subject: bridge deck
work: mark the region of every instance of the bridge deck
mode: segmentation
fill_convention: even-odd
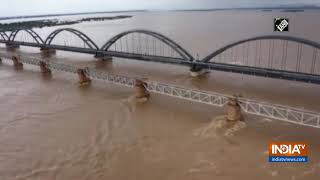
[[[272,104],[263,102],[259,102],[243,98],[239,99],[242,110],[247,113],[288,122],[301,125],[308,126],[316,128],[320,128],[320,113],[310,111],[286,106]],[[182,87],[178,87],[174,85],[150,81],[146,81],[147,84],[146,87],[149,91],[162,94],[195,102],[202,103],[219,107],[223,107],[227,102],[229,96],[221,94],[191,89]],[[102,80],[113,83],[126,86],[128,87],[132,87],[135,79],[126,76],[122,76],[108,73],[103,71],[99,71],[93,68],[86,68],[86,73],[92,78]],[[58,63],[53,62],[49,62],[49,68],[55,70],[73,73],[77,73],[77,67],[69,65]],[[22,57],[21,60],[24,63],[35,65],[39,65],[41,59],[36,58],[32,57]],[[6,59],[11,59],[10,55],[2,55],[0,56]]]
[[[10,41],[9,43],[15,45],[19,45],[31,47],[35,47],[53,49],[80,53],[93,54],[101,56],[110,56],[124,58],[146,61],[153,62],[158,62],[162,63],[182,65],[190,67],[197,67],[203,69],[215,70],[220,71],[231,72],[243,74],[259,76],[280,79],[305,82],[309,83],[320,84],[320,75],[309,74],[298,72],[294,72],[275,69],[238,65],[221,63],[213,62],[195,61],[191,61],[184,59],[148,55],[109,51],[90,49],[85,48],[73,47],[58,45],[47,45],[28,42]],[[0,43],[7,43],[9,42],[4,40],[0,40]]]
[[[90,55],[74,53],[59,52],[49,58],[43,59],[39,51],[35,49],[32,54],[28,49],[27,53],[23,48],[15,52],[19,54],[23,57],[33,57],[53,62],[71,65],[80,68],[88,67],[97,69],[108,72],[125,76],[141,78],[143,79],[148,78],[149,80],[167,83],[190,88],[233,95],[234,94],[241,94],[245,97],[260,101],[264,101],[297,107],[300,107],[315,111],[320,112],[320,104],[314,101],[314,99],[320,98],[320,86],[315,84],[295,82],[277,79],[268,78],[217,71],[213,71],[200,78],[191,78],[188,71],[188,67],[168,64],[156,63],[152,62],[148,63],[122,58],[116,58],[111,62],[102,63]],[[0,48],[0,54],[7,54],[10,52]]]

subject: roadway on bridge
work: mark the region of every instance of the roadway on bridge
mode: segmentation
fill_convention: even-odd
[[[320,111],[320,104],[313,99],[319,99],[320,86],[318,85],[274,79],[237,74],[231,73],[212,71],[205,77],[199,79],[191,78],[189,75],[189,69],[186,67],[149,62],[151,63],[125,59],[115,58],[112,63],[108,62],[104,64],[98,63],[96,59],[89,55],[85,55],[76,53],[72,53],[72,59],[70,59],[70,53],[58,51],[56,56],[51,56],[50,61],[55,61],[75,65],[80,68],[87,67],[94,67],[121,75],[131,76],[129,77],[147,78],[153,80],[177,85],[181,86],[227,94],[236,94],[241,93],[246,98],[273,103],[286,105],[300,108],[304,108],[315,111]],[[30,47],[26,53],[25,48],[20,48],[22,49],[17,52],[23,56],[29,56],[42,57],[37,48],[30,53]],[[5,48],[1,48],[0,53],[9,53]]]

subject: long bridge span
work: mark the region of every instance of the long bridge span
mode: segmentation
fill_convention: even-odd
[[[237,97],[237,99],[242,111],[248,114],[264,117],[309,127],[320,128],[320,113],[312,111],[281,105],[264,102],[255,101],[255,100]],[[146,89],[151,92],[169,96],[181,99],[218,107],[222,107],[226,106],[230,98],[234,98],[233,96],[217,93],[188,88],[154,81],[148,81],[144,81]],[[135,83],[135,78],[110,73],[92,68],[87,67],[84,70],[89,77],[94,79],[132,88]],[[78,73],[78,68],[74,66],[66,64],[54,62],[47,62],[47,66],[50,70],[66,72],[76,74]],[[24,56],[19,60],[24,63],[33,65],[40,66],[43,61],[37,57]],[[11,55],[0,54],[0,57],[6,60],[11,60]]]
[[[295,37],[283,36],[261,36],[238,41],[222,47],[207,56],[201,60],[195,58],[177,43],[163,35],[158,33],[144,30],[134,30],[121,33],[112,38],[100,48],[95,42],[86,35],[78,30],[68,28],[66,29],[59,29],[53,32],[45,39],[33,30],[19,30],[12,32],[0,32],[0,43],[5,43],[8,47],[15,48],[21,46],[36,47],[42,50],[59,50],[91,54],[98,58],[109,56],[165,63],[177,64],[188,66],[194,71],[205,69],[217,70],[275,78],[320,84],[320,44],[316,42]],[[311,127],[320,128],[320,113],[291,107],[263,102],[258,102],[253,100],[242,98],[237,98],[241,109],[246,113],[265,117]],[[180,87],[173,85],[150,81],[146,81],[145,87],[151,92],[162,94],[200,103],[221,107],[225,106],[232,96]],[[135,79],[128,77],[116,75],[90,68],[87,68],[83,70],[88,76],[92,78],[130,87],[133,87]],[[78,69],[74,66],[48,61],[48,68],[54,70],[72,73],[78,73]],[[70,33],[76,36],[80,42],[71,44],[64,37],[61,42],[56,42],[57,37],[65,32]],[[24,56],[19,60],[24,63],[41,66],[42,60],[38,58]],[[10,55],[4,54],[0,54],[0,58],[7,60],[11,59]],[[296,47],[296,51],[291,52],[292,47]],[[23,33],[27,36],[21,37]]]
[[[214,70],[238,73],[259,76],[289,80],[320,84],[320,44],[316,42],[298,37],[269,35],[250,38],[228,44],[220,48],[202,59],[196,59],[185,49],[173,40],[159,33],[146,30],[132,30],[121,33],[113,37],[109,40],[100,48],[90,37],[80,31],[70,28],[64,28],[55,30],[45,38],[41,37],[38,33],[31,29],[23,30],[18,30],[11,32],[0,32],[0,42],[12,47],[26,46],[31,47],[37,47],[43,50],[58,50],[91,54],[98,58],[109,57],[116,57],[146,61],[174,64],[188,66],[192,72],[199,72],[202,70]],[[69,40],[70,36],[74,38]]]

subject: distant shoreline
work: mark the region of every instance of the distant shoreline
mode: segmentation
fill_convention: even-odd
[[[301,8],[302,9],[296,8],[289,9],[277,8],[240,8],[242,9],[238,8],[234,8],[236,9],[209,9],[193,10],[173,10],[171,11],[180,12],[207,12],[216,11],[239,10],[255,10],[268,11],[279,10],[283,12],[298,12],[308,10],[320,10],[320,8],[316,8],[312,9],[310,8],[305,9]]]
[[[36,18],[49,17],[69,16],[84,15],[93,14],[97,14],[118,13],[122,13],[139,12],[144,12],[147,10],[137,10],[133,11],[115,11],[97,12],[90,12],[72,13],[55,14],[51,14],[33,15],[20,16],[4,17],[0,17],[0,20],[20,19]]]
[[[278,7],[261,7],[243,8],[226,8],[208,9],[191,9],[173,10],[170,11],[215,11],[232,10],[267,10],[271,11],[274,10],[280,10],[284,12],[293,12],[297,11],[312,10],[320,10],[320,7],[316,6],[302,6],[284,7],[280,6]]]
[[[192,11],[197,12],[210,11],[214,11],[235,10],[260,10],[265,11],[280,10],[283,12],[301,12],[305,10],[320,10],[320,6],[287,6],[289,7],[284,6],[281,6],[277,7],[263,7],[233,8],[222,8],[202,9],[181,9],[161,10],[137,10],[117,11],[109,11],[89,12],[70,13],[54,14],[50,14],[34,15],[16,16],[4,17],[0,17],[0,22],[1,20],[20,19],[37,18],[48,17],[69,16],[83,15],[92,14],[99,14],[116,13],[120,13],[141,12],[156,12],[161,11],[166,12],[185,12]]]
[[[122,19],[130,18],[133,16],[123,15],[118,15],[120,16],[99,17],[95,17],[83,18],[79,20],[74,20],[60,21],[57,19],[52,19],[50,20],[46,19],[42,20],[24,21],[8,23],[0,23],[0,31],[12,31],[22,29],[28,29],[39,28],[56,26],[69,25],[77,24],[82,22],[101,21],[111,20]]]

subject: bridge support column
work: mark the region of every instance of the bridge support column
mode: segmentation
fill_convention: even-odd
[[[89,77],[88,78],[84,69],[78,69],[77,72],[79,79],[79,85],[82,86],[89,85],[91,83],[91,79]]]
[[[229,101],[226,106],[227,114],[227,120],[230,121],[238,121],[242,120],[242,116],[243,117],[241,112],[241,108],[239,104],[239,102],[236,96],[235,96],[231,98],[230,97]]]
[[[6,43],[6,46],[7,50],[12,51],[16,50],[16,49],[20,48],[20,46],[15,44]]]
[[[15,69],[22,69],[23,68],[23,64],[19,61],[19,57],[15,56],[12,56],[12,58],[13,64]]]
[[[138,101],[142,103],[147,102],[150,96],[150,94],[146,88],[146,83],[140,80],[136,80],[134,86],[135,93],[135,97]]]
[[[56,54],[56,50],[54,49],[44,48],[42,48],[40,49],[42,56],[47,57],[51,56],[52,55]]]
[[[102,54],[96,54],[95,57],[97,59],[96,64],[96,68],[99,68],[106,67],[106,66],[111,64],[113,59],[113,57],[111,56],[106,56]]]
[[[111,65],[112,63],[112,57],[106,57],[102,58],[97,58],[96,64],[96,68],[100,68],[105,67],[108,65]]]
[[[51,73],[51,71],[48,67],[47,63],[43,61],[40,61],[40,69],[42,74],[46,75],[50,75]]]
[[[0,56],[0,65],[2,62],[2,58]]]
[[[102,57],[98,57],[98,60],[105,61],[112,61],[113,59],[113,57],[111,56],[106,56]]]
[[[199,77],[207,73],[208,73],[208,71],[204,69],[200,68],[196,66],[192,66],[190,70],[190,76],[193,77]]]
[[[103,54],[98,53],[95,55],[95,59],[96,58],[100,61],[112,61],[113,57],[111,56],[107,56]]]

